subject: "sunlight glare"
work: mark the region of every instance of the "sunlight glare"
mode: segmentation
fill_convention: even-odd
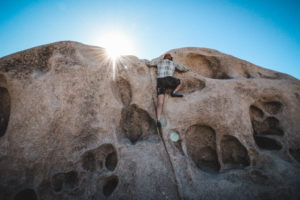
[[[116,61],[122,61],[121,56],[126,55],[134,55],[134,50],[132,42],[132,40],[130,40],[128,36],[120,32],[107,32],[105,36],[104,34],[101,38],[100,46],[104,48],[105,48],[107,58],[111,61],[112,65],[112,70],[113,80],[115,80],[117,64]]]
[[[131,41],[128,37],[121,33],[115,32],[111,32],[113,33],[109,33],[103,37],[103,40],[102,45],[106,50],[108,57],[114,61],[119,57],[123,55],[129,55],[134,53],[133,50],[133,46]]]

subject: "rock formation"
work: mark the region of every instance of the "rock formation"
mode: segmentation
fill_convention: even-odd
[[[122,56],[116,62],[116,76],[113,80],[112,61],[107,58],[104,49],[66,41],[42,46],[16,53],[0,59],[0,199],[38,199],[42,200],[63,199],[172,199],[300,199],[300,81],[288,75],[265,69],[250,63],[212,49],[198,48],[183,48],[169,51],[177,62],[189,66],[190,71],[183,73],[176,72],[176,76],[184,81],[184,98],[173,98],[166,96],[162,119],[163,126],[160,132],[156,127],[155,107],[156,103],[156,68],[147,67],[144,61],[132,56]],[[170,139],[170,134],[178,133],[179,138],[176,142]]]

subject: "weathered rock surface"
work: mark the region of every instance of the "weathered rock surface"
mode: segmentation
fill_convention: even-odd
[[[201,48],[186,48],[171,50],[174,60],[190,67],[190,72],[174,74],[184,81],[184,98],[172,98],[166,95],[161,135],[156,128],[155,118],[156,90],[156,69],[147,67],[143,61],[133,56],[122,57],[116,64],[117,71],[115,80],[112,79],[112,62],[106,58],[104,49],[73,42],[60,42],[38,47],[0,58],[0,199],[174,199],[300,199],[300,81],[288,75],[261,68],[250,63],[214,50]],[[170,134],[175,132],[180,136],[177,142],[170,141]]]

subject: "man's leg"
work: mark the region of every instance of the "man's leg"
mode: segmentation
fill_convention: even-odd
[[[182,88],[183,84],[183,82],[184,81],[180,80],[180,84],[177,86],[173,92],[174,93],[175,93]]]
[[[177,85],[173,92],[171,94],[172,97],[183,97],[183,95],[179,93],[177,93],[179,92],[177,91],[181,89],[183,85],[183,81],[176,78],[175,81],[177,82],[176,85]],[[178,83],[179,81],[179,85]]]
[[[161,112],[162,114],[163,106],[164,102],[165,94],[159,94],[157,98],[157,120],[160,120]]]

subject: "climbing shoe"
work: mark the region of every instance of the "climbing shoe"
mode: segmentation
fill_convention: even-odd
[[[183,95],[177,92],[174,93],[173,91],[171,94],[172,97],[183,97]]]
[[[161,128],[162,126],[162,124],[160,120],[157,120],[157,127]]]

